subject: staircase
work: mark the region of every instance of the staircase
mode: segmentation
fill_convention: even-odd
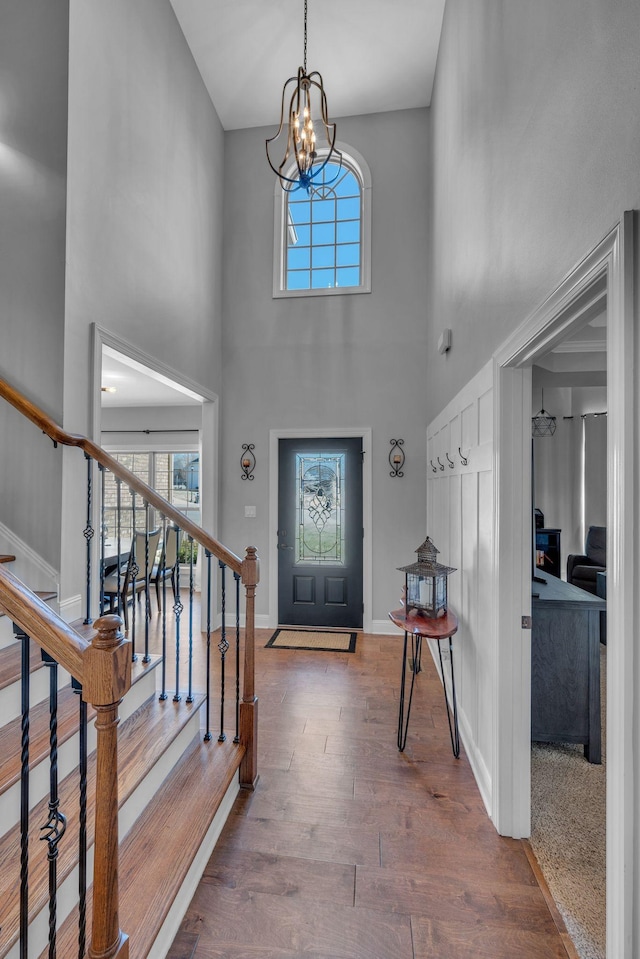
[[[207,621],[204,635],[191,631],[200,597],[194,596],[192,569],[184,604],[179,589],[173,615],[159,625],[161,615],[154,607],[156,643],[149,643],[146,623],[144,651],[122,633],[122,616],[103,614],[95,622],[64,624],[54,612],[57,596],[50,591],[31,592],[8,570],[17,557],[0,555],[0,607],[11,615],[0,615],[0,767],[0,959],[31,959],[61,957],[161,959],[166,956],[240,786],[252,788],[257,778],[256,753],[257,703],[253,686],[253,605],[258,563],[252,548],[242,562],[158,496],[90,442],[73,436],[69,445],[81,445],[102,470],[112,468],[121,481],[162,513],[163,523],[178,523],[207,553]],[[59,443],[70,439],[12,388],[0,380],[0,393],[34,422]],[[236,607],[228,600],[225,572],[230,565],[236,584]],[[211,557],[217,557],[221,579],[216,587],[211,580]],[[245,585],[244,629],[240,630],[240,582]],[[88,601],[98,593],[94,576],[89,578]],[[217,738],[211,731],[211,715],[221,718]],[[231,643],[227,638],[227,620],[232,624]],[[180,624],[188,611],[188,631]],[[198,681],[192,682],[195,661]],[[93,526],[103,528],[98,515]]]

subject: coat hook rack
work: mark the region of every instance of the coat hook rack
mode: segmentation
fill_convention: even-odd
[[[458,450],[462,465],[466,466],[467,464],[468,466],[468,458],[464,457],[461,451],[461,449],[459,446]]]
[[[402,470],[405,460],[405,455],[402,447],[404,443],[404,439],[390,439],[391,448],[389,455],[389,462],[392,468],[390,474],[391,477],[403,477],[404,474]]]
[[[455,464],[454,463],[450,458],[448,452],[444,455],[446,455],[446,457],[449,468],[453,469]]]
[[[254,472],[256,465],[256,459],[254,454],[255,444],[242,444],[243,453],[241,457],[241,465],[242,471],[241,480],[254,480]]]

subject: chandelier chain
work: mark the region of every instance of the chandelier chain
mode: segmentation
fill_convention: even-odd
[[[307,74],[307,18],[308,0],[304,0],[304,73]]]

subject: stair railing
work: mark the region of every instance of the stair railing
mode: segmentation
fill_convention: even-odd
[[[239,687],[240,667],[240,612],[238,595],[235,616],[231,616],[235,632],[237,702],[235,740],[245,747],[245,752],[240,771],[240,784],[246,788],[253,788],[257,780],[257,698],[255,694],[255,592],[259,579],[259,563],[255,547],[247,547],[244,559],[238,557],[95,443],[82,435],[66,432],[45,413],[6,381],[0,379],[0,395],[33,423],[56,444],[79,448],[84,452],[87,463],[87,524],[83,532],[86,543],[86,623],[92,623],[92,604],[94,589],[93,550],[91,546],[95,533],[93,521],[95,500],[94,491],[93,462],[98,465],[103,484],[105,472],[112,473],[119,488],[123,483],[135,497],[140,496],[145,512],[149,506],[156,509],[165,522],[171,523],[204,551],[206,563],[207,645],[209,649],[212,626],[211,598],[213,593],[212,557],[218,560],[221,609],[227,612],[225,598],[225,570],[231,570],[237,583],[243,583],[245,594],[243,682],[241,699]],[[229,647],[226,617],[221,618],[219,648],[222,680],[225,676],[224,667]],[[184,609],[178,589],[173,608],[176,624],[176,641],[180,641],[181,620]],[[180,648],[176,652],[176,687],[173,698],[181,696],[178,686],[180,662]],[[194,601],[193,570],[191,566],[188,599],[190,612]],[[104,559],[103,516],[100,525],[101,543],[98,555]],[[210,692],[207,688],[207,740],[213,737],[208,725]],[[137,658],[135,631],[132,636],[132,658]],[[221,741],[227,736],[221,726],[217,740]],[[149,607],[149,585],[145,589],[145,604]],[[104,611],[104,597],[100,588],[100,611]],[[101,509],[105,503],[101,490]],[[102,581],[102,563],[98,579]],[[115,611],[123,612],[120,603]],[[224,687],[220,694],[224,700]],[[148,648],[143,655],[148,658]],[[188,688],[187,699],[192,694]],[[162,667],[166,671],[166,659]]]
[[[188,703],[193,701],[192,672],[194,592],[193,544],[198,543],[203,570],[202,585],[206,640],[205,742],[213,738],[211,726],[212,637],[218,627],[219,722],[218,742],[226,740],[225,726],[232,712],[233,739],[240,747],[239,780],[241,787],[254,788],[257,778],[257,697],[255,691],[255,592],[259,577],[259,563],[255,547],[248,547],[242,560],[86,436],[65,432],[47,415],[7,382],[0,378],[0,395],[57,444],[82,449],[87,467],[86,526],[81,532],[86,542],[86,584],[84,624],[91,625],[96,598],[100,615],[93,626],[99,632],[89,644],[5,570],[0,570],[0,605],[16,623],[16,632],[23,645],[23,662],[29,675],[29,636],[42,647],[45,664],[61,664],[82,690],[82,705],[91,703],[99,714],[96,724],[102,757],[98,762],[102,779],[96,795],[105,797],[106,808],[96,811],[92,941],[87,956],[127,956],[127,942],[118,925],[117,868],[117,829],[114,841],[113,817],[117,815],[117,705],[131,683],[131,665],[142,653],[142,664],[150,661],[149,635],[150,585],[148,572],[155,560],[151,553],[150,508],[160,516],[158,527],[165,542],[170,525],[189,543],[188,583],[183,594],[179,566],[168,590],[166,568],[155,565],[162,584],[161,700],[167,697],[169,666],[168,634],[175,638],[175,701],[186,691]],[[116,483],[117,602],[106,609],[105,582],[105,482]],[[123,569],[121,562],[122,489],[130,491],[133,507],[133,540],[137,529],[144,534],[138,551],[131,549]],[[50,884],[55,881],[57,818],[54,776],[52,772],[50,808]],[[144,574],[144,648],[136,650],[136,579]],[[121,577],[131,583],[131,621],[126,640],[119,629],[130,596],[121,594]],[[235,701],[227,693],[227,656],[230,650],[235,668]],[[183,619],[187,619],[187,689],[181,690],[185,657],[181,648]],[[173,597],[173,630],[167,628],[167,592]],[[50,904],[51,942],[55,951],[55,906]],[[240,585],[244,585],[244,618],[241,614]],[[55,767],[55,736],[52,731],[51,755]],[[234,588],[227,590],[226,572],[232,575]],[[84,955],[81,928],[79,955]],[[96,525],[99,531],[97,549],[94,541]],[[218,582],[214,585],[214,559]],[[80,907],[85,894],[80,888]],[[136,524],[136,514],[144,519]],[[211,607],[217,597],[217,610]],[[100,490],[95,494],[96,478]]]
[[[96,633],[90,643],[82,638],[43,602],[7,570],[0,567],[0,607],[14,623],[14,631],[22,646],[22,758],[20,920],[19,942],[21,959],[28,955],[29,891],[29,794],[29,705],[30,639],[34,640],[41,648],[48,664],[59,665],[70,673],[81,691],[83,702],[92,705],[96,711],[95,849],[93,879],[93,924],[89,957],[109,956],[115,958],[128,956],[127,938],[119,927],[118,870],[118,775],[117,730],[120,703],[131,684],[130,642],[120,632],[121,620],[116,616],[104,616],[95,623]],[[56,865],[59,841],[64,834],[66,822],[55,795],[57,767],[55,735],[57,717],[53,707],[50,724],[53,738],[51,762],[52,791],[49,804],[49,818],[45,827],[49,850],[49,951],[55,957],[56,927]],[[57,681],[50,683],[55,695]],[[85,954],[83,941],[79,955]]]

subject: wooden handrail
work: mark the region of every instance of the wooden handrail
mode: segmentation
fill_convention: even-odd
[[[244,585],[255,585],[256,581],[250,584],[245,578],[254,568],[254,564],[243,563],[241,559],[173,506],[154,490],[137,477],[92,441],[80,434],[69,433],[60,428],[52,419],[17,390],[5,381],[0,378],[0,395],[16,409],[42,430],[54,443],[79,448],[99,464],[113,473],[175,524],[240,576]]]
[[[16,624],[79,682],[84,683],[84,659],[86,651],[90,644],[82,638],[57,615],[50,607],[31,591],[7,569],[0,565],[0,607],[12,621]]]

